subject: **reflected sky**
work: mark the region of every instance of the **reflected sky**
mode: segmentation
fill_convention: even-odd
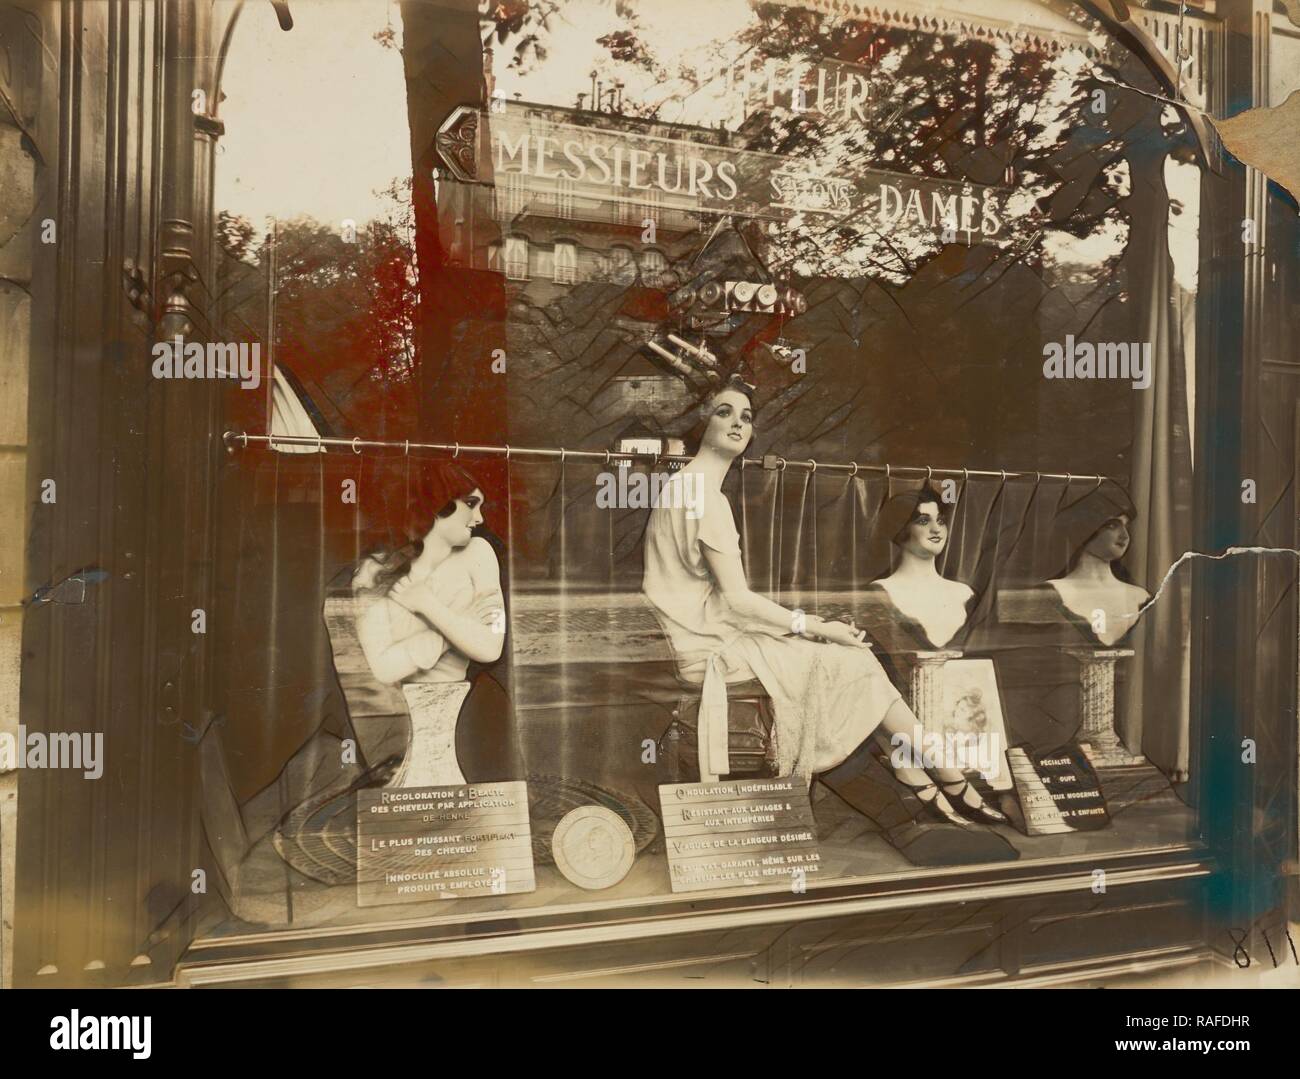
[[[246,3],[240,15],[226,64],[219,115],[227,126],[217,158],[215,207],[247,217],[261,230],[269,214],[285,220],[304,215],[333,225],[350,218],[360,227],[393,205],[375,194],[396,178],[410,176],[411,163],[404,80],[400,50],[402,28],[398,3],[385,0],[299,0],[292,5],[293,30],[281,31],[270,3]],[[391,25],[395,37],[392,48],[384,48],[373,36]]]

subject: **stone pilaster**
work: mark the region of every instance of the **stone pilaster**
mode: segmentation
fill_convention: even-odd
[[[942,731],[942,710],[944,702],[943,667],[948,661],[961,658],[963,652],[955,650],[921,651],[906,654],[911,664],[908,690],[909,706],[927,731]]]
[[[27,476],[27,430],[28,378],[31,332],[31,288],[34,244],[39,230],[37,163],[23,142],[22,131],[4,105],[0,105],[0,266],[0,503],[6,510],[0,517],[0,737],[18,738],[21,644],[22,640],[25,542],[28,517]],[[0,774],[0,957],[0,988],[12,986],[18,771],[11,769]]]
[[[1135,655],[1132,649],[1107,649],[1071,648],[1066,650],[1080,665],[1079,693],[1081,722],[1078,739],[1094,766],[1137,765],[1146,763],[1144,756],[1132,754],[1119,738],[1114,728],[1115,708],[1115,673],[1117,660]]]

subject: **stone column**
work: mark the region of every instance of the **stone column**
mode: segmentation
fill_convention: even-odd
[[[1080,663],[1080,712],[1082,722],[1078,738],[1091,762],[1096,766],[1137,765],[1148,763],[1143,756],[1131,754],[1119,738],[1114,728],[1115,698],[1115,667],[1118,659],[1134,656],[1132,649],[1068,648],[1067,652]]]
[[[963,652],[954,650],[906,652],[911,665],[908,692],[908,703],[926,731],[942,732],[941,718],[944,699],[942,672],[944,665],[950,660],[962,658]]]

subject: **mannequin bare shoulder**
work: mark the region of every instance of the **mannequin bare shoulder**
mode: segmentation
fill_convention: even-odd
[[[1123,639],[1137,622],[1143,607],[1150,597],[1145,589],[1117,576],[1116,567],[1130,545],[1130,514],[1121,513],[1105,520],[1101,527],[1087,537],[1076,553],[1066,574],[1045,582],[1056,591],[1065,609],[1090,626],[1092,634],[1104,645],[1111,646]]]

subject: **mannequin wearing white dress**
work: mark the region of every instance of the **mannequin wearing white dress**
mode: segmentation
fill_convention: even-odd
[[[725,775],[727,734],[726,684],[755,677],[773,699],[781,775],[825,773],[848,759],[877,727],[907,742],[919,725],[865,642],[863,632],[850,625],[795,613],[748,588],[733,513],[721,487],[724,476],[752,439],[752,402],[746,390],[728,385],[711,396],[698,452],[669,483],[680,482],[684,473],[698,474],[703,507],[693,516],[678,508],[680,499],[661,499],[647,525],[643,591],[670,642],[681,678],[703,682],[700,715],[701,774]],[[986,804],[958,769],[933,769],[933,781],[919,768],[895,768],[895,775],[941,819],[965,825],[957,810],[980,821],[1003,823],[1007,818]]]

